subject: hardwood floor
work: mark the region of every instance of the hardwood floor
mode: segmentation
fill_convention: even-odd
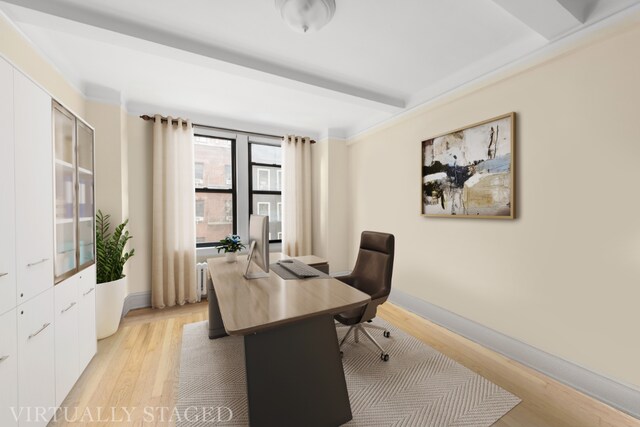
[[[58,422],[51,422],[52,426],[81,425],[122,426],[169,426],[175,424],[171,421],[178,375],[182,329],[185,324],[207,320],[207,306],[205,302],[162,310],[143,309],[132,312],[124,319],[118,333],[98,342],[98,352],[63,404],[67,411],[58,411]],[[493,426],[498,427],[619,427],[626,426],[640,427],[640,421],[609,407],[532,370],[480,346],[428,321],[386,302],[381,308],[378,315],[495,383],[519,396],[523,401]]]

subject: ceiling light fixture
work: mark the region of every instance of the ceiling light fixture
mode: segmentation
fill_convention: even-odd
[[[280,10],[282,18],[287,24],[291,28],[295,31],[303,33],[308,33],[318,31],[331,20],[335,12],[336,8],[335,0],[275,0],[276,7]]]

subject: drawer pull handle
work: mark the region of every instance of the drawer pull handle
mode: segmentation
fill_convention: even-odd
[[[50,326],[50,323],[45,323],[39,330],[34,333],[30,335],[29,335],[28,339],[31,339],[35,337],[41,333],[43,331],[49,326]]]
[[[0,362],[2,362],[6,360],[11,356],[8,355],[0,357]]]
[[[43,263],[49,260],[48,258],[44,258],[39,261],[27,264],[27,267],[32,267],[39,264]]]
[[[3,277],[8,275],[10,273],[0,273],[0,277]]]
[[[68,307],[62,310],[61,309],[61,314],[63,314],[69,310],[76,305],[76,302],[72,302]]]
[[[94,291],[94,288],[92,288],[87,291],[88,292],[83,293],[83,296],[87,296],[89,294]]]

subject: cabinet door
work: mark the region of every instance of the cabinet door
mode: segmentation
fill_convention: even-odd
[[[12,409],[12,407],[17,415],[18,409],[18,402],[17,363],[18,359],[17,354],[17,341],[16,314],[14,309],[0,316],[0,349],[0,426],[5,426],[14,427],[18,425],[16,417]]]
[[[54,289],[55,303],[55,375],[56,405],[60,406],[75,383],[79,376],[79,320],[78,316],[79,306],[78,301],[79,277],[76,275],[56,285]]]
[[[79,235],[79,264],[81,268],[94,262],[95,258],[95,219],[94,196],[94,143],[93,130],[79,120],[77,120],[77,147],[78,169],[78,201],[79,223],[78,227]]]
[[[13,121],[13,69],[5,60],[0,59],[0,237],[0,286],[0,314],[5,313],[16,305],[15,242],[15,203],[14,180],[14,144]],[[4,425],[1,421],[0,425]]]
[[[19,304],[24,302],[53,286],[53,162],[51,128],[51,100],[48,95],[18,71],[14,71],[14,124],[15,146],[15,184],[17,189],[15,198],[16,214],[16,245],[17,299]]]
[[[25,409],[19,418],[19,425],[31,427],[46,426],[48,421],[53,415],[52,409],[48,409],[45,415],[46,421],[42,420],[43,416],[36,419],[33,411],[38,407],[53,408],[55,404],[55,384],[54,343],[54,300],[53,289],[49,289],[17,308],[18,342],[18,401],[19,407],[31,408],[31,412]]]
[[[53,104],[53,114],[55,174],[54,196],[55,202],[55,252],[54,271],[56,283],[69,277],[77,271],[76,248],[77,213],[76,208],[76,137],[75,124],[76,120],[74,116],[56,103]]]
[[[97,349],[96,318],[96,302],[95,298],[96,292],[96,267],[95,264],[79,273],[79,279],[80,283],[79,290],[79,298],[80,302],[79,313],[79,367],[79,372],[82,373],[96,353]]]

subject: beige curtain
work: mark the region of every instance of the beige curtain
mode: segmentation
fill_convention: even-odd
[[[152,304],[154,308],[170,307],[177,304],[182,305],[186,302],[196,302],[198,298],[196,282],[195,222],[194,163],[194,136],[191,122],[177,119],[177,125],[171,117],[163,123],[160,115],[155,115],[153,132],[153,187],[152,284]]]
[[[312,250],[311,211],[311,143],[309,138],[297,136],[286,136],[283,142],[283,166],[284,178],[283,197],[284,213],[283,252],[290,256],[299,256],[310,255]]]

